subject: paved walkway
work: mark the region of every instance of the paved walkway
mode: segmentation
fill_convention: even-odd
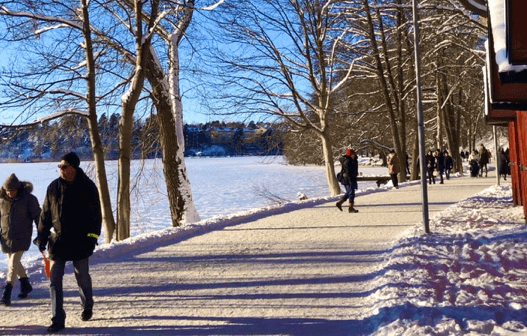
[[[361,314],[368,310],[366,297],[372,293],[371,281],[377,276],[379,267],[394,241],[422,221],[420,185],[414,185],[360,196],[356,199],[357,215],[341,212],[330,202],[188,237],[173,244],[130,256],[117,262],[97,263],[91,267],[96,303],[93,320],[83,323],[79,317],[81,311],[74,278],[70,269],[65,277],[65,308],[68,315],[66,329],[62,334],[92,335],[348,335],[361,328]],[[26,300],[16,299],[11,307],[0,309],[0,335],[42,334],[50,321],[48,283],[35,283],[35,289]],[[492,171],[487,178],[464,177],[429,186],[430,216],[461,200],[477,193],[497,183]]]

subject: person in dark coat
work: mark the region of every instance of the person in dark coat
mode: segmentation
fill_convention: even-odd
[[[354,206],[355,190],[358,189],[358,184],[357,180],[358,172],[358,162],[356,154],[353,149],[347,148],[345,155],[340,158],[342,168],[341,172],[342,176],[342,180],[341,182],[345,188],[345,193],[343,197],[336,203],[337,208],[343,212],[342,205],[345,201],[349,199],[349,204],[348,213],[357,213],[358,211]]]
[[[502,148],[501,148],[498,154],[499,174],[504,177],[503,178],[505,181],[508,174],[508,170],[509,166],[508,158],[504,149]]]
[[[436,165],[440,179],[440,184],[444,184],[444,181],[443,176],[445,168],[444,161],[444,156],[443,152],[439,149],[437,149],[435,154],[436,156]]]
[[[63,156],[58,166],[60,170],[60,177],[52,182],[48,187],[43,205],[38,228],[38,235],[35,241],[42,253],[47,249],[51,263],[50,290],[52,305],[52,323],[47,332],[52,333],[57,332],[65,328],[66,313],[63,309],[63,278],[66,261],[72,261],[79,290],[83,310],[81,316],[82,321],[88,321],[92,316],[93,306],[92,283],[89,271],[89,258],[92,254],[97,244],[97,240],[101,232],[102,218],[100,202],[98,190],[94,182],[90,180],[80,167],[80,158],[73,151]]]
[[[487,166],[490,160],[490,153],[485,147],[483,144],[480,144],[479,149],[479,156],[480,154],[479,163],[480,170],[479,173],[479,177],[483,177],[483,170],[485,170],[485,177],[489,176],[488,175],[488,168]]]
[[[434,171],[436,167],[436,162],[435,157],[432,152],[432,150],[429,150],[425,158],[426,158],[426,163],[428,176],[429,184],[435,183]]]
[[[33,221],[37,227],[41,209],[37,198],[32,194],[33,186],[30,182],[23,181],[19,181],[15,174],[11,174],[5,181],[0,190],[0,219],[1,234],[0,239],[2,252],[7,254],[8,269],[7,273],[6,282],[0,304],[8,306],[11,305],[11,295],[13,284],[18,277],[21,291],[18,296],[23,299],[32,291],[32,287],[29,281],[28,276],[21,262],[22,254],[30,248],[33,229]]]
[[[448,151],[445,151],[444,154],[444,166],[446,178],[448,180],[450,179],[450,175],[451,171],[453,168],[453,164],[454,162],[452,157],[450,156]]]

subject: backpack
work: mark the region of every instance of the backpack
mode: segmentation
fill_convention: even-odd
[[[339,160],[341,164],[341,170],[337,175],[337,179],[339,183],[344,184],[348,181],[349,174],[348,173],[348,168],[346,164],[347,159],[346,156],[343,156],[339,158]]]

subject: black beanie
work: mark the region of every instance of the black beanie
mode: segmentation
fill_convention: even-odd
[[[3,188],[6,190],[15,190],[20,188],[20,183],[18,179],[14,173],[13,173],[6,179],[3,185]]]
[[[76,169],[79,168],[80,164],[80,160],[76,153],[72,152],[70,152],[62,157],[61,160],[63,160],[69,163],[72,167]]]

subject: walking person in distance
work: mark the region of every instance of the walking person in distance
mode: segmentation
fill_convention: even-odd
[[[434,169],[435,171],[436,165],[436,161],[435,157],[432,152],[432,150],[429,150],[425,157],[426,161],[427,171],[429,184],[435,184]]]
[[[483,177],[483,170],[485,170],[485,177],[489,176],[488,175],[488,164],[490,161],[490,153],[485,147],[483,144],[480,144],[478,151],[479,151],[479,165],[480,169],[479,173],[479,177]]]
[[[343,156],[339,159],[342,167],[340,174],[341,176],[340,182],[342,183],[345,189],[345,193],[343,197],[336,203],[337,208],[343,212],[342,205],[345,201],[349,199],[349,204],[348,213],[355,213],[359,212],[354,207],[355,190],[358,189],[358,184],[357,180],[358,172],[358,162],[356,154],[353,149],[348,148]]]
[[[388,168],[388,172],[391,177],[391,178],[394,188],[398,189],[398,174],[400,170],[399,168],[399,164],[397,156],[394,150],[392,148],[387,158]]]
[[[98,189],[92,180],[91,181],[80,167],[80,159],[73,151],[63,156],[58,166],[60,171],[60,177],[53,181],[48,187],[43,205],[38,228],[38,235],[35,241],[42,253],[47,248],[51,263],[50,290],[52,309],[52,323],[48,330],[52,334],[65,328],[66,313],[63,308],[63,279],[66,261],[72,261],[79,290],[83,310],[81,316],[82,321],[91,320],[93,309],[92,281],[89,272],[89,258],[95,249],[101,230],[102,219]]]
[[[443,176],[445,168],[444,160],[444,156],[443,152],[439,149],[437,149],[436,152],[436,164],[438,172],[440,179],[440,184],[444,184]]]
[[[468,158],[469,162],[469,166],[470,172],[471,177],[477,177],[479,176],[479,172],[480,166],[479,168],[480,157],[477,151],[474,149]]]
[[[448,180],[450,179],[450,175],[451,171],[453,168],[453,158],[450,156],[448,151],[445,151],[444,154],[444,166],[446,178]]]
[[[24,298],[33,290],[27,274],[21,262],[24,252],[28,250],[31,244],[31,240],[33,229],[33,221],[37,226],[41,210],[38,200],[32,193],[33,189],[32,183],[24,181],[19,181],[15,174],[11,174],[5,181],[0,190],[0,230],[1,234],[0,239],[2,252],[7,254],[8,269],[7,271],[6,282],[0,304],[7,306],[11,305],[11,295],[14,283],[18,277],[20,284],[20,293],[17,297]]]
[[[501,177],[502,175],[505,181],[508,174],[508,170],[509,166],[508,158],[504,149],[500,148],[497,161],[499,166],[499,173]]]

